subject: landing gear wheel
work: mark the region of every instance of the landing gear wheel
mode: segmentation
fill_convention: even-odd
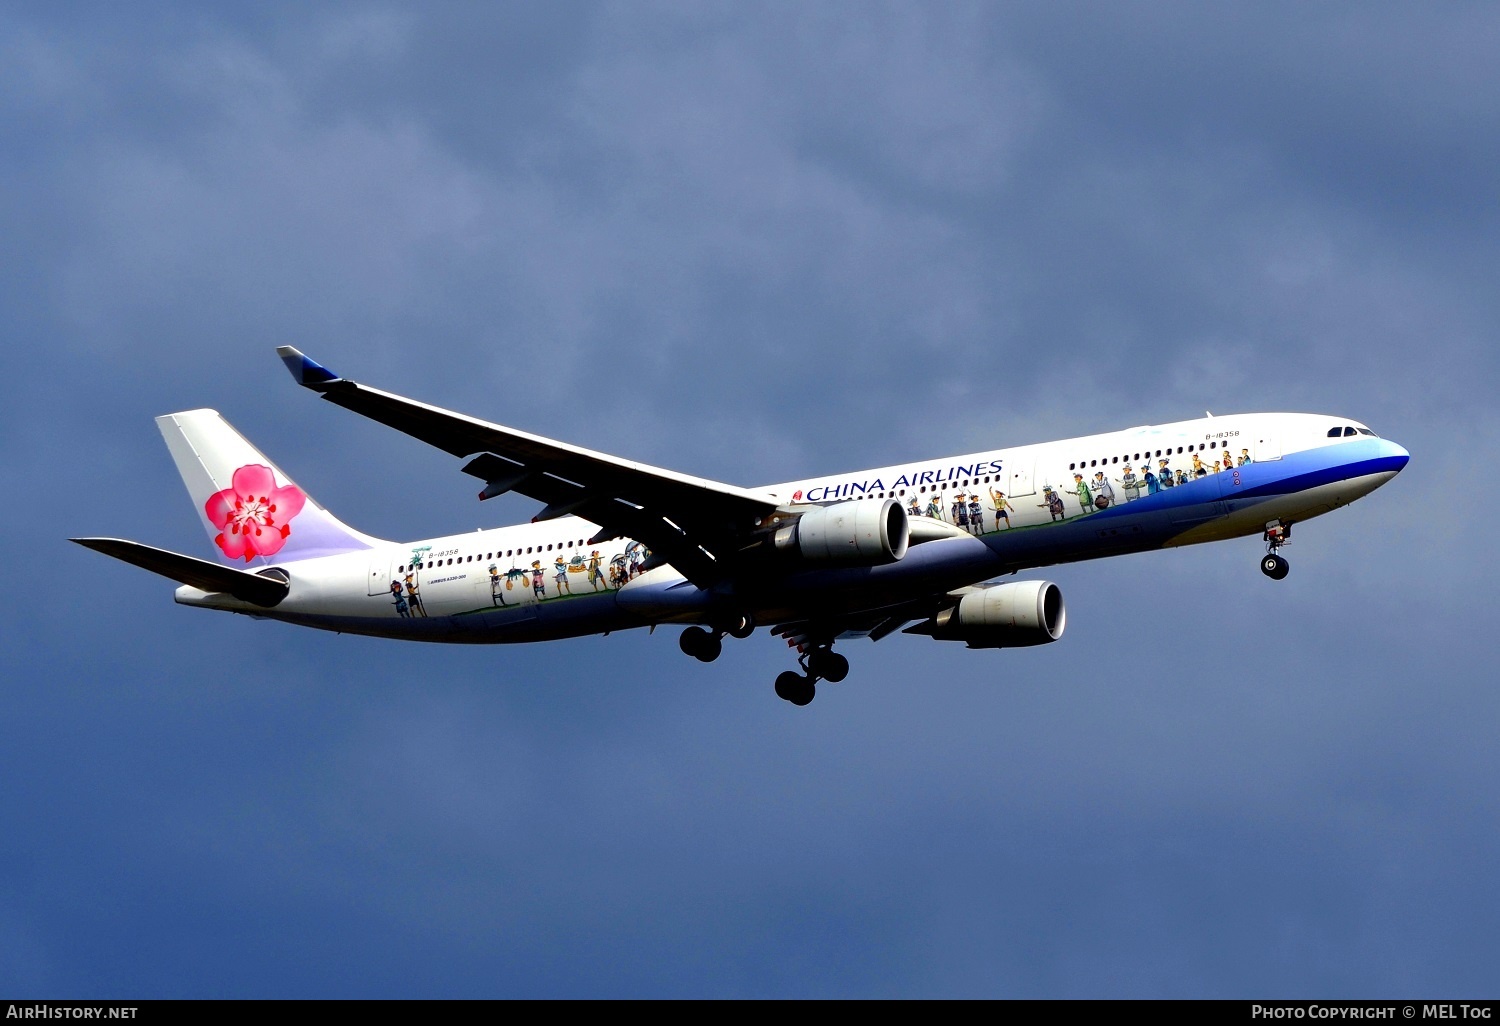
[[[755,622],[750,616],[744,615],[733,619],[726,629],[728,634],[737,639],[749,638],[755,629]]]
[[[814,698],[816,694],[815,684],[813,678],[797,676],[798,684],[788,700],[793,704],[800,707],[808,705]]]
[[[799,674],[794,671],[785,671],[776,677],[775,686],[775,691],[778,697],[789,702],[794,700],[793,696],[797,694],[805,679]]]
[[[711,662],[718,658],[722,651],[722,640],[715,634],[702,627],[693,626],[685,629],[680,637],[679,644],[683,652],[703,662]]]
[[[1273,553],[1265,556],[1262,560],[1260,566],[1263,573],[1274,580],[1284,579],[1288,574],[1290,569],[1288,561],[1282,557]]]
[[[847,677],[850,665],[845,657],[828,649],[818,649],[811,654],[808,661],[808,668],[811,675],[836,684]]]

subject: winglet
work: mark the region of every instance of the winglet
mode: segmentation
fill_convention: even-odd
[[[315,390],[322,391],[327,384],[341,380],[338,375],[309,358],[292,346],[279,346],[277,352],[297,383]]]

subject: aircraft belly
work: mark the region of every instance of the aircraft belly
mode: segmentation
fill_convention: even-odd
[[[1003,572],[1003,568],[987,544],[975,537],[935,540],[909,548],[904,558],[894,563],[874,567],[810,570],[742,585],[735,592],[736,602],[753,610],[763,623],[784,619],[864,610],[905,601],[921,595],[946,592]]]

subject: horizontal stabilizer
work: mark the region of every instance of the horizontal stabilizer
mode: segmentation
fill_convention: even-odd
[[[275,577],[263,576],[131,541],[111,538],[73,538],[74,542],[181,583],[212,593],[225,593],[263,607],[275,606],[286,597],[290,585]]]

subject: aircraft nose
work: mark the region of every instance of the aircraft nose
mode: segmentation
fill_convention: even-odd
[[[1406,466],[1410,459],[1410,454],[1403,446],[1385,439],[1381,439],[1381,458],[1387,462],[1390,470],[1397,473]]]

